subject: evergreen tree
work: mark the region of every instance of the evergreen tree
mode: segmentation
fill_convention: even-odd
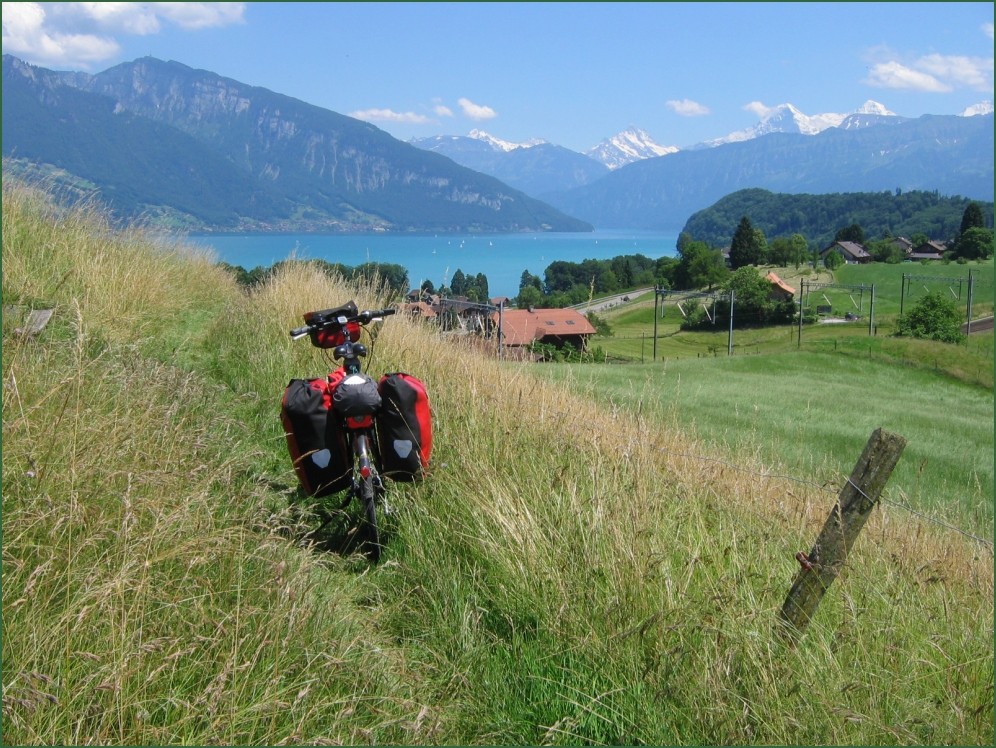
[[[982,211],[978,203],[972,202],[965,208],[962,219],[959,232],[959,236],[963,235],[968,229],[975,228],[984,228],[984,221]]]
[[[525,288],[531,286],[542,292],[542,279],[526,270],[524,270],[520,278],[519,287],[520,291]]]
[[[454,296],[461,296],[466,294],[468,285],[466,277],[461,269],[457,269],[454,274],[451,281],[451,289]]]
[[[970,227],[962,233],[952,247],[951,255],[957,259],[963,258],[967,260],[984,260],[993,255],[993,231],[982,227]]]
[[[490,299],[488,279],[486,275],[482,273],[478,273],[475,277],[474,281],[474,285],[477,291],[478,299],[482,302],[486,302]]]
[[[863,229],[857,223],[853,223],[849,226],[838,230],[835,235],[834,241],[848,241],[860,244],[863,244],[865,240]]]
[[[757,235],[748,217],[743,215],[731,241],[730,256],[730,263],[733,270],[749,265],[757,265],[762,259],[762,249],[759,245]]]

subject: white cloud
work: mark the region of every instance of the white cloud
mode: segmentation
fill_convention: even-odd
[[[434,103],[433,110],[436,115],[442,117],[453,117],[453,111],[439,100],[435,98]]]
[[[110,59],[120,52],[120,46],[114,36],[124,34],[141,36],[158,33],[166,22],[187,31],[242,23],[246,3],[200,3],[72,2],[44,3],[3,2],[2,6],[3,52],[18,55],[31,63],[87,68],[92,64]]]
[[[156,34],[161,28],[158,18],[148,5],[144,3],[114,2],[83,2],[81,3],[65,3],[60,6],[50,9],[49,18],[50,25],[72,25],[89,22],[104,30],[139,35]]]
[[[107,59],[118,53],[120,47],[113,39],[92,34],[69,33],[47,28],[45,11],[39,3],[6,3],[2,4],[2,44],[4,52],[20,56],[30,62],[45,64],[77,64],[85,67],[90,63]]]
[[[350,112],[348,116],[368,122],[386,122],[410,124],[426,124],[432,121],[428,117],[411,112],[396,112],[390,109],[367,109]]]
[[[984,23],[981,27],[983,33],[991,39],[994,39],[994,24],[990,22],[988,23]]]
[[[863,82],[875,87],[898,89],[910,89],[928,92],[949,92],[951,88],[930,74],[912,69],[895,61],[873,65],[868,76]]]
[[[773,107],[769,107],[758,101],[753,101],[741,107],[746,111],[752,112],[757,115],[759,119],[764,119],[777,108]]]
[[[921,58],[918,62],[918,67],[937,78],[948,82],[952,87],[966,87],[982,91],[991,90],[993,77],[993,58],[986,59],[962,56],[948,56],[932,54]]]
[[[151,4],[161,16],[185,30],[197,30],[207,28],[221,27],[244,22],[245,3],[215,2],[162,2]]]
[[[973,57],[961,55],[926,54],[914,59],[903,59],[902,55],[886,48],[876,48],[867,52],[871,63],[868,69],[868,75],[862,82],[875,87],[911,90],[940,93],[961,89],[968,89],[987,92],[993,89],[993,57]],[[992,39],[992,24],[986,24],[981,28]]]
[[[460,98],[458,102],[464,115],[473,120],[485,120],[492,119],[498,115],[491,107],[476,104],[465,98]]]
[[[687,99],[681,100],[669,100],[664,103],[669,109],[682,116],[690,117],[707,115],[711,112],[707,107],[697,102]]]

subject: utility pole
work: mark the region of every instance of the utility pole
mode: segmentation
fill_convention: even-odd
[[[875,284],[872,284],[871,291],[869,317],[869,335],[871,336],[875,334],[874,329],[874,316],[875,294]],[[863,296],[863,289],[862,291],[862,298]]]
[[[498,310],[497,348],[497,356],[500,361],[503,357],[503,321],[504,299],[499,301]]]
[[[658,285],[655,285],[654,292],[655,296],[654,321],[653,354],[653,360],[656,361],[657,353],[657,340],[658,334],[657,330],[658,308],[658,299],[661,298],[661,312],[660,316],[663,317],[663,298],[666,294],[666,290]]]
[[[728,351],[728,355],[732,357],[733,351],[733,329],[734,307],[735,292],[731,287],[730,294],[730,317],[729,328]]]
[[[973,270],[969,269],[968,274],[967,305],[966,339],[967,341],[967,336],[971,334],[971,321],[973,297],[973,289],[974,283],[973,274]]]
[[[802,279],[800,286],[799,309],[798,340],[798,344],[797,347],[801,348],[801,344],[803,321],[803,313],[805,294],[806,280]]]

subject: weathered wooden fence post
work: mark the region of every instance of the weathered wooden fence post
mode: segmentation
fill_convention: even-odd
[[[15,334],[21,335],[27,337],[32,337],[39,334],[49,322],[54,312],[54,309],[43,309],[41,310],[33,310],[29,313],[24,327],[15,329]]]
[[[781,611],[782,631],[791,634],[800,634],[804,632],[826,592],[839,573],[856,538],[879,498],[906,445],[906,441],[903,437],[878,429],[873,432],[848,481],[841,489],[838,499],[808,556],[801,552],[797,556],[801,566]]]

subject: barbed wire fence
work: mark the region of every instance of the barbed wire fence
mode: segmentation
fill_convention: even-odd
[[[669,450],[659,450],[659,453],[691,460],[719,464],[738,473],[768,480],[781,480],[816,489],[830,495],[840,488],[780,472],[776,473],[754,470],[724,459],[692,453]],[[989,548],[994,548],[994,542],[912,507],[907,504],[883,495],[879,497],[880,501],[908,512],[929,523],[947,530],[952,531]],[[845,478],[841,483],[848,482]]]
[[[733,355],[734,344],[733,337],[734,331],[735,295],[733,291],[697,292],[675,291],[657,286],[654,290],[654,361],[657,356],[657,316],[663,317],[665,301],[672,300],[683,316],[688,316],[681,303],[696,303],[704,308],[708,320],[716,323],[715,306],[717,301],[729,301],[728,355]],[[676,457],[720,464],[739,473],[765,479],[777,479],[816,489],[831,495],[835,489],[808,479],[781,473],[759,472],[716,457],[662,450],[662,452]],[[803,293],[800,298],[800,313],[805,303],[805,295],[815,290],[830,289],[860,294],[860,302],[854,302],[860,311],[864,311],[864,293],[870,292],[869,335],[875,335],[874,310],[876,295],[876,284],[843,284],[810,282],[803,280]],[[967,314],[971,323],[972,291],[976,284],[991,285],[990,281],[979,281],[970,269],[966,278],[904,274],[902,296],[900,303],[901,314],[909,285],[915,281],[942,282],[952,289],[955,283],[960,284],[956,298],[961,299],[962,291],[967,289]],[[956,533],[982,546],[993,549],[994,542],[888,496],[881,495],[877,500],[908,513],[927,523]],[[470,309],[482,315],[498,315],[497,329],[491,331],[497,339],[498,356],[501,357],[502,321],[504,306],[473,302],[464,299],[440,298],[441,309]],[[801,344],[801,312],[799,340]],[[707,302],[712,304],[711,312]]]
[[[802,485],[828,494],[836,489],[837,495],[831,503],[821,531],[808,552],[799,550],[792,555],[798,567],[777,617],[777,633],[788,640],[795,641],[804,634],[829,588],[846,567],[855,567],[848,571],[869,584],[876,584],[875,578],[865,573],[860,565],[849,564],[851,550],[875,507],[882,503],[907,511],[924,522],[959,534],[987,552],[990,557],[993,551],[993,541],[885,496],[884,489],[906,445],[906,440],[898,435],[877,428],[869,439],[851,474],[831,487],[831,481],[822,484],[783,473],[772,473],[742,466],[731,461],[692,453],[661,449],[660,453],[675,457],[718,464],[739,474]],[[757,511],[747,504],[741,504],[737,510],[757,516]],[[807,514],[811,505],[806,499]]]

